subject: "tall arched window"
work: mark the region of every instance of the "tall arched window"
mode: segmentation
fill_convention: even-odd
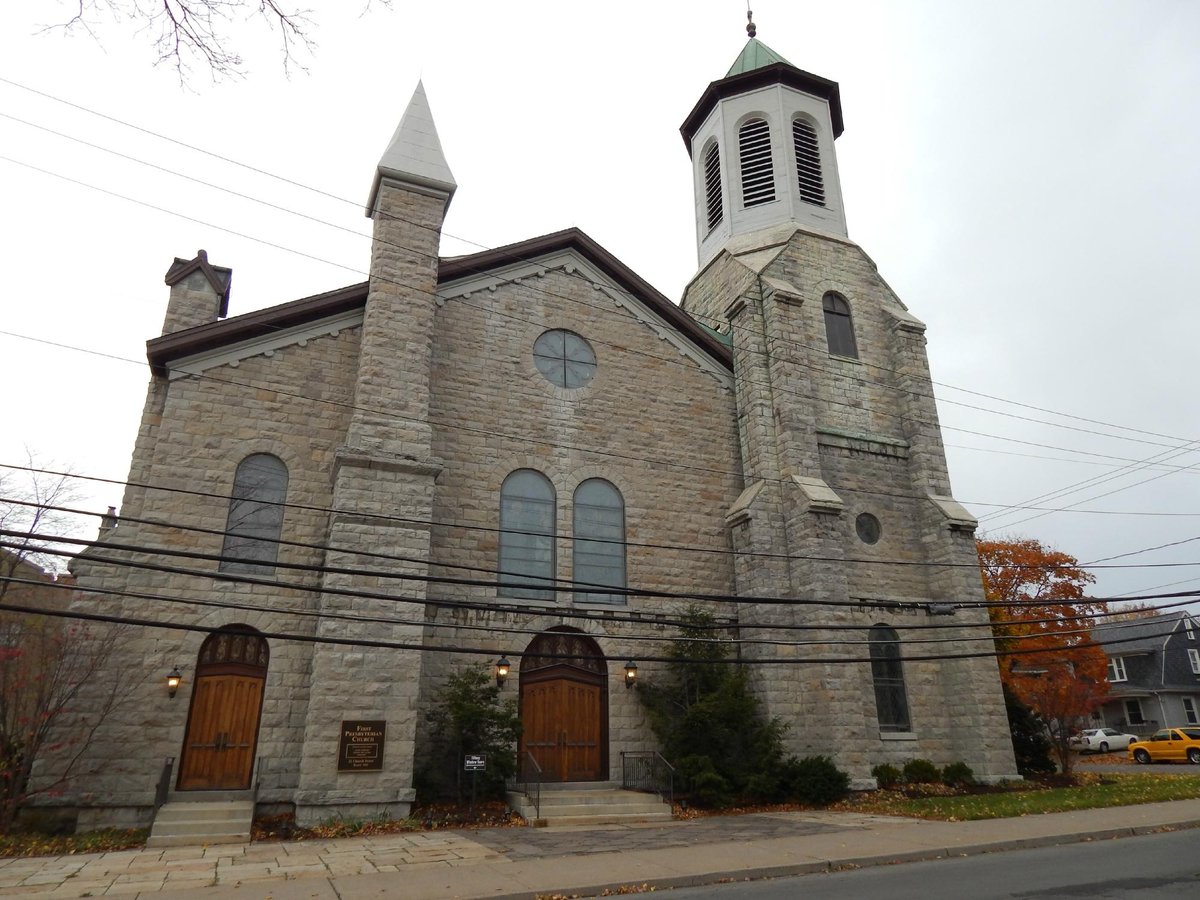
[[[857,359],[858,355],[849,305],[840,295],[831,292],[824,295],[823,301],[824,319],[829,352],[836,355]]]
[[[872,678],[874,686],[878,719],[880,730],[886,732],[907,732],[912,730],[906,694],[898,634],[893,628],[879,624],[870,629],[869,638]]]
[[[273,574],[278,553],[278,543],[281,535],[288,482],[287,466],[278,458],[268,454],[254,454],[243,459],[236,469],[227,520],[219,570],[223,572],[262,575]]]
[[[621,588],[626,587],[625,554],[625,531],[623,499],[618,489],[606,480],[594,478],[583,481],[575,490],[573,506],[573,547],[574,581],[581,584]],[[610,593],[576,589],[575,598],[577,602],[617,604],[625,604],[625,596],[620,593]]]
[[[501,488],[499,552],[498,564],[500,585],[499,596],[552,601],[556,594],[547,588],[554,577],[555,565],[555,493],[552,483],[541,473],[531,469],[518,469],[507,476]]]
[[[825,206],[825,196],[819,148],[816,131],[809,122],[798,118],[793,121],[793,135],[795,158],[798,176],[798,186],[801,199],[806,202],[821,206]]]
[[[709,232],[723,220],[723,206],[721,184],[720,159],[719,146],[714,140],[704,155],[703,159],[707,221],[707,225]]]
[[[743,205],[748,208],[775,200],[774,176],[769,125],[764,119],[756,118],[745,122],[739,129],[739,147],[742,183]]]

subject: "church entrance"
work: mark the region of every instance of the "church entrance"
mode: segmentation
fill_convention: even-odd
[[[177,784],[179,790],[244,790],[250,788],[257,742],[263,694],[269,659],[269,650],[265,638],[247,628],[213,633],[202,644],[196,668],[196,675]]]
[[[595,641],[583,633],[564,628],[551,630],[534,638],[523,654],[520,671],[520,707],[523,730],[519,748],[522,759],[527,750],[541,767],[543,782],[602,781],[608,778],[607,690],[607,669],[603,655]]]

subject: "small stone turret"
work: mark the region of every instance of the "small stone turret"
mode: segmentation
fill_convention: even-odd
[[[193,260],[176,258],[166,274],[165,281],[171,290],[162,333],[167,334],[214,322],[227,315],[232,269],[210,265],[205,249],[200,249]]]

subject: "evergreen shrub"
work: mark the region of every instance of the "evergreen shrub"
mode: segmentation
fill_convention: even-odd
[[[900,784],[903,778],[903,774],[900,769],[892,765],[884,763],[877,765],[871,770],[871,774],[876,780],[880,789],[888,789],[893,788]]]
[[[830,757],[821,755],[798,759],[791,757],[783,765],[784,777],[790,798],[809,805],[826,806],[845,798],[849,794],[850,776],[838,768]]]
[[[963,762],[959,761],[947,765],[942,771],[941,778],[942,782],[949,786],[956,787],[975,784],[976,780],[972,769]]]
[[[920,784],[935,783],[941,780],[941,773],[937,766],[927,759],[918,758],[907,761],[902,769],[905,782],[911,784]]]

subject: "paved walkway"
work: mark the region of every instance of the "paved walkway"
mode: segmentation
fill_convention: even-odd
[[[989,821],[952,823],[833,812],[770,813],[700,819],[665,824],[435,832],[337,840],[141,850],[74,856],[0,860],[0,894],[48,897],[128,896],[170,900],[232,897],[253,900],[353,900],[386,897],[419,900],[550,897],[559,893],[588,896],[624,885],[680,886],[734,879],[778,876],[1125,836],[1170,828],[1200,827],[1200,799]]]

